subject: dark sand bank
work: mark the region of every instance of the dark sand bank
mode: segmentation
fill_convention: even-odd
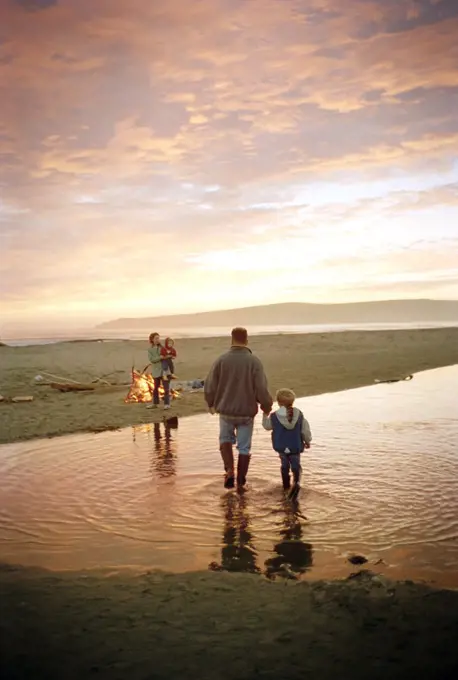
[[[194,573],[178,575],[155,573],[140,575],[55,574],[5,567],[0,574],[2,613],[0,677],[10,680],[26,678],[54,680],[92,678],[142,680],[162,678],[236,679],[271,678],[285,680],[312,677],[365,679],[420,678],[452,680],[458,668],[458,592],[432,589],[420,584],[390,582],[362,571],[359,577],[340,582],[300,583],[278,580],[273,583],[255,575],[219,573]]]

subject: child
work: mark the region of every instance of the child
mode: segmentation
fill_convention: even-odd
[[[300,455],[305,448],[309,449],[312,438],[309,424],[300,410],[293,406],[295,399],[295,393],[289,389],[282,389],[277,392],[276,397],[279,409],[270,415],[263,414],[263,428],[272,432],[272,445],[275,451],[279,454],[281,462],[281,473],[284,491],[289,492],[288,497],[292,499],[296,498],[300,489],[299,485],[301,474]],[[290,470],[293,474],[293,486],[291,489]]]
[[[170,380],[176,378],[174,371],[174,360],[177,355],[177,353],[174,347],[174,342],[172,338],[166,338],[165,345],[161,347],[162,369],[162,376],[163,380]]]

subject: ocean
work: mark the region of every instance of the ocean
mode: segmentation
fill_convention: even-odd
[[[249,335],[286,334],[325,333],[351,331],[399,330],[457,327],[458,321],[442,322],[419,322],[404,323],[371,323],[337,324],[285,325],[260,326],[258,325],[248,326]],[[151,329],[127,329],[108,330],[101,331],[97,329],[87,329],[66,334],[53,334],[24,337],[4,337],[0,339],[4,343],[11,346],[18,346],[41,345],[62,342],[89,341],[146,340]],[[230,328],[224,326],[190,327],[156,329],[164,336],[170,335],[176,339],[212,337],[221,337],[229,334]]]

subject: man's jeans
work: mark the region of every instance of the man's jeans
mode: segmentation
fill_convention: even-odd
[[[220,444],[229,443],[236,445],[240,455],[250,455],[251,449],[252,439],[254,424],[254,418],[245,417],[235,418],[231,418],[220,415]]]

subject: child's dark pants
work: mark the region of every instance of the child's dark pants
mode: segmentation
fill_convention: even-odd
[[[285,490],[290,488],[290,471],[292,471],[294,484],[299,484],[302,469],[300,463],[300,454],[288,454],[280,454],[282,483]]]
[[[168,374],[173,375],[174,373],[174,363],[172,358],[168,356],[168,358],[162,360],[162,370]]]

